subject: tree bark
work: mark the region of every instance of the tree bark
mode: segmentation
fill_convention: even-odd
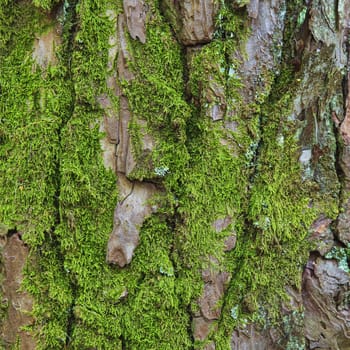
[[[112,2],[105,0],[50,0],[16,1],[0,0],[0,232],[2,284],[1,335],[3,349],[203,349],[207,350],[350,349],[350,105],[349,50],[350,6],[346,0],[237,0],[233,1],[163,0],[127,0]]]

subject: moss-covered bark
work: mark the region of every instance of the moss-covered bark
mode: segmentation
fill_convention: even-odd
[[[276,349],[349,348],[346,335],[350,325],[339,320],[349,317],[349,258],[348,211],[348,132],[349,102],[347,87],[347,34],[350,11],[345,1],[233,1],[204,2],[192,1],[17,1],[0,0],[0,199],[0,226],[3,279],[2,336],[4,349]],[[22,285],[33,305],[29,319],[17,317],[28,310],[9,301],[8,248],[14,235],[29,251]],[[335,274],[332,288],[321,278],[328,273]],[[314,299],[332,306],[315,308]],[[11,336],[4,333],[13,323]],[[132,260],[120,255],[131,254]]]

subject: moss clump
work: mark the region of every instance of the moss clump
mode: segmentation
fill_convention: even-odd
[[[152,15],[147,25],[146,44],[142,45],[137,41],[129,40],[129,49],[133,59],[129,64],[135,75],[135,79],[129,82],[121,82],[124,92],[128,98],[133,118],[130,125],[130,132],[132,136],[133,148],[136,161],[142,165],[142,169],[139,168],[130,176],[137,179],[150,178],[155,178],[154,168],[167,167],[170,173],[179,175],[182,169],[188,160],[187,151],[184,145],[186,140],[185,125],[190,116],[191,110],[185,100],[184,92],[183,67],[181,48],[172,36],[170,28],[161,17],[156,3],[152,3],[150,10]],[[138,124],[139,120],[146,121],[146,127],[144,132],[150,134],[155,140],[155,148],[147,161],[143,157],[140,147],[140,140],[141,136]],[[176,178],[171,177],[176,183]]]
[[[52,7],[60,2],[60,0],[34,0],[32,1],[35,6],[44,10],[51,10]]]
[[[105,262],[105,249],[109,235],[112,229],[113,213],[117,199],[115,174],[104,168],[101,154],[100,143],[99,122],[103,115],[96,102],[96,97],[103,93],[110,94],[106,85],[108,52],[108,40],[113,31],[114,24],[106,15],[107,9],[119,10],[106,2],[83,1],[78,3],[75,11],[80,27],[72,38],[70,75],[73,83],[74,103],[72,112],[61,130],[61,148],[59,172],[60,176],[60,188],[59,205],[60,221],[55,230],[63,259],[63,265],[73,290],[74,300],[71,306],[70,323],[68,330],[67,342],[72,349],[92,348],[115,349],[121,346],[119,337],[121,333],[117,308],[111,294],[112,289],[123,291],[122,279]]]
[[[287,298],[285,286],[290,285],[300,288],[300,277],[303,265],[307,258],[310,245],[307,240],[308,228],[315,217],[315,211],[308,207],[309,202],[307,187],[300,186],[300,166],[298,160],[298,146],[295,138],[296,122],[288,121],[288,117],[292,106],[292,92],[287,90],[279,99],[267,101],[261,109],[262,117],[261,125],[262,131],[260,144],[258,150],[258,159],[255,173],[250,186],[250,195],[244,225],[237,228],[237,245],[232,255],[233,277],[225,300],[225,304],[219,326],[219,331],[216,335],[217,349],[227,349],[229,340],[228,330],[238,326],[243,326],[248,322],[256,321],[264,323],[276,321],[279,317],[281,301]],[[235,317],[232,316],[232,310],[235,310]],[[271,89],[276,92],[277,85]],[[297,185],[300,191],[294,191]],[[265,310],[262,316],[261,310]]]
[[[191,115],[191,108],[185,100],[183,61],[181,49],[173,37],[170,29],[159,13],[158,3],[149,3],[151,13],[147,26],[146,44],[142,45],[137,41],[129,40],[129,48],[133,60],[127,64],[136,76],[131,82],[121,82],[123,90],[128,99],[133,118],[129,130],[132,137],[134,155],[138,163],[142,164],[142,168],[136,169],[130,176],[136,179],[152,179],[162,183],[168,190],[167,194],[161,201],[159,212],[145,223],[140,234],[141,240],[129,269],[124,270],[120,273],[125,277],[128,296],[120,308],[123,314],[123,331],[124,345],[126,349],[142,348],[153,349],[190,349],[192,341],[188,331],[190,320],[187,310],[189,300],[185,298],[179,285],[177,266],[173,259],[174,234],[173,229],[174,224],[173,219],[176,197],[174,190],[178,185],[188,161],[188,153],[186,147],[186,124]],[[150,134],[155,142],[155,147],[146,162],[140,149],[141,135],[139,120],[146,122],[144,132]],[[193,287],[188,285],[188,290]]]
[[[94,4],[84,0],[77,11],[80,27],[74,44],[69,31],[73,30],[72,24],[67,22],[68,31],[63,30],[65,34],[62,48],[56,48],[59,61],[55,67],[48,67],[43,73],[32,60],[32,50],[35,36],[47,30],[47,22],[37,10],[25,3],[11,5],[11,17],[3,19],[2,27],[8,30],[5,53],[1,58],[2,69],[0,74],[3,102],[1,108],[5,113],[1,120],[3,132],[0,151],[2,176],[0,186],[2,202],[0,209],[3,223],[24,233],[24,237],[31,249],[30,263],[27,267],[24,286],[35,298],[34,310],[35,322],[33,329],[38,333],[39,349],[59,349],[72,342],[72,348],[98,347],[115,349],[119,341],[120,328],[115,327],[115,311],[102,297],[101,290],[109,290],[116,285],[120,290],[119,277],[104,263],[105,248],[112,225],[113,212],[116,201],[115,176],[104,168],[101,156],[98,120],[103,116],[93,97],[104,91],[108,93],[105,83],[107,60],[108,41],[113,25],[105,16],[107,3]],[[68,11],[74,11],[74,5]],[[92,312],[97,306],[98,312]],[[75,17],[70,14],[67,19]]]
[[[214,37],[222,40],[227,44],[234,43],[237,45],[244,42],[248,33],[248,27],[245,20],[246,16],[245,9],[234,8],[236,4],[229,1],[221,0],[219,2],[219,8],[218,12],[216,16]],[[242,3],[240,7],[244,6],[247,3]],[[236,39],[233,43],[232,39]]]
[[[0,189],[1,194],[0,219],[8,227],[24,233],[24,239],[31,249],[30,263],[26,270],[25,288],[32,293],[36,301],[33,312],[36,317],[35,328],[43,334],[51,334],[46,340],[49,348],[60,348],[65,344],[67,323],[72,299],[70,286],[65,272],[62,266],[60,253],[54,237],[53,229],[58,219],[57,201],[59,177],[57,170],[59,165],[60,143],[59,137],[61,124],[71,103],[71,96],[69,86],[61,72],[49,69],[44,74],[31,58],[35,36],[47,29],[47,22],[36,9],[22,2],[9,4],[4,11],[8,11],[9,17],[1,16],[1,28],[7,34],[0,58],[1,62],[0,83],[2,95],[1,110],[1,125],[2,135],[0,147],[0,166],[1,170]],[[45,348],[45,340],[39,347]]]
[[[314,215],[307,207],[308,201],[306,192],[294,193],[295,185],[300,183],[300,168],[298,162],[298,147],[294,137],[296,124],[286,122],[292,103],[291,92],[282,94],[273,103],[273,107],[252,105],[246,109],[240,101],[239,91],[241,84],[233,69],[240,64],[228,56],[235,44],[235,38],[222,36],[193,54],[190,59],[188,84],[193,104],[190,118],[183,119],[186,133],[185,144],[174,145],[171,138],[166,141],[172,148],[171,152],[162,142],[162,135],[156,132],[171,130],[174,117],[166,118],[167,114],[163,104],[158,103],[161,86],[169,95],[160,94],[162,98],[168,99],[175,91],[165,88],[172,82],[159,82],[159,78],[153,77],[152,68],[157,66],[158,60],[142,51],[142,57],[152,57],[152,65],[133,62],[136,72],[143,72],[132,83],[124,85],[133,112],[146,117],[150,133],[157,139],[157,147],[153,155],[168,154],[173,161],[177,150],[187,149],[186,155],[190,160],[176,158],[177,165],[169,167],[170,171],[164,178],[164,184],[174,199],[170,200],[175,211],[175,225],[174,250],[166,260],[172,262],[170,271],[174,271],[177,289],[182,292],[183,306],[190,304],[196,310],[196,300],[200,294],[203,285],[199,270],[209,266],[209,257],[215,257],[218,261],[217,269],[232,272],[233,276],[228,295],[223,302],[225,306],[216,341],[219,347],[226,348],[229,331],[246,317],[251,316],[260,304],[271,310],[269,316],[277,316],[279,302],[286,296],[284,286],[292,281],[298,284],[300,269],[305,257],[297,257],[301,250],[306,253],[308,245],[300,240],[307,235],[307,228]],[[214,103],[226,103],[227,108],[224,120],[214,123],[207,116],[210,105],[206,104],[213,79],[224,91],[225,101],[214,101]],[[253,184],[249,184],[256,148],[252,146],[258,133],[262,129],[262,145],[259,151],[259,163]],[[223,241],[233,230],[238,233],[239,242],[234,252],[223,254]],[[232,225],[218,234],[212,227],[214,220],[228,216],[232,218]],[[224,124],[231,121],[237,122],[237,130],[230,132],[225,129]],[[236,321],[227,316],[235,305],[239,305]],[[287,278],[273,280],[273,288],[269,283],[276,270]],[[131,41],[134,56],[138,57],[137,51],[145,48]],[[285,154],[282,158],[276,157],[276,149]],[[261,110],[262,118],[260,127],[257,114]],[[263,104],[267,96],[263,94],[259,103]],[[152,36],[148,36],[149,45],[153,45]],[[276,179],[273,185],[269,186],[270,178]],[[140,96],[142,86],[147,93]],[[284,173],[286,168],[291,169],[289,174]],[[290,269],[291,258],[295,267]],[[180,101],[174,94],[173,101]],[[150,321],[157,318],[155,313]],[[148,97],[152,91],[152,101]],[[300,233],[297,239],[294,232]],[[168,167],[167,162],[160,165]],[[287,210],[282,209],[287,203]],[[173,215],[169,210],[167,216]]]
[[[59,102],[54,92],[56,88],[52,80],[56,80],[50,73],[45,80],[39,71],[33,72],[33,63],[31,59],[31,51],[34,39],[34,33],[40,31],[39,22],[39,15],[28,6],[15,4],[12,8],[12,15],[7,22],[2,22],[2,27],[8,29],[9,36],[7,45],[8,49],[1,58],[1,68],[2,111],[1,124],[2,128],[1,149],[1,173],[0,187],[2,202],[0,208],[1,219],[7,226],[26,233],[27,238],[32,238],[42,242],[45,231],[50,229],[54,224],[56,217],[55,200],[57,177],[52,176],[57,166],[58,150],[58,131],[65,105]],[[14,37],[18,45],[14,45]],[[17,23],[22,23],[20,28]]]
[[[66,270],[64,270],[62,257],[56,241],[51,235],[47,235],[45,242],[39,247],[32,245],[32,251],[25,269],[25,278],[23,282],[23,288],[30,293],[31,293],[34,299],[33,315],[35,319],[35,323],[27,328],[37,337],[38,343],[38,349],[58,349],[65,346],[67,339],[67,331],[73,299],[72,287]]]
[[[146,348],[151,349],[191,349],[191,336],[188,332],[190,319],[187,310],[188,303],[184,298],[181,290],[178,286],[178,272],[172,259],[173,239],[173,233],[164,216],[160,215],[149,218],[143,226],[140,245],[136,250],[133,262],[127,270],[122,271],[127,285],[128,295],[120,307],[123,313],[123,335],[126,349]]]

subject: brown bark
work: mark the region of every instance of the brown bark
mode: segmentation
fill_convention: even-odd
[[[153,300],[155,287],[143,295],[138,293],[148,283],[157,285],[165,277],[174,278],[174,286],[168,287],[169,299],[188,319],[189,348],[246,350],[291,349],[350,349],[350,279],[349,275],[350,231],[350,83],[349,65],[350,6],[346,0],[318,0],[292,3],[284,0],[259,0],[226,2],[187,0],[161,2],[137,0],[123,0],[118,10],[107,9],[105,15],[114,26],[108,40],[105,83],[106,91],[102,92],[90,80],[87,86],[96,92],[95,96],[76,96],[71,117],[78,118],[73,110],[89,105],[89,112],[98,110],[104,116],[98,120],[99,131],[106,134],[99,140],[103,165],[115,174],[119,197],[115,207],[112,231],[106,244],[106,258],[98,264],[109,264],[106,276],[122,276],[118,282],[123,293],[104,308],[126,308],[118,314],[118,350],[145,346],[140,335],[123,324],[129,308],[132,320],[137,320],[139,299]],[[269,312],[272,307],[250,284],[251,275],[241,277],[250,258],[262,266],[255,266],[264,273],[266,250],[275,252],[275,259],[283,259],[289,243],[303,240],[295,230],[294,217],[286,219],[290,198],[283,198],[274,212],[267,199],[258,205],[251,199],[259,183],[273,198],[289,180],[288,174],[283,182],[268,171],[284,162],[279,147],[287,154],[290,150],[285,143],[288,137],[295,142],[289,166],[294,167],[293,159],[297,159],[299,178],[287,192],[291,196],[309,191],[305,196],[308,201],[303,213],[310,209],[316,213],[309,228],[309,259],[297,278],[301,288],[292,280],[283,286],[289,299],[277,305],[279,323],[272,324]],[[232,163],[244,155],[246,160],[241,177],[232,173],[231,189],[242,181],[245,193],[236,206],[227,202],[227,211],[209,212],[211,223],[196,236],[199,241],[209,235],[217,248],[214,255],[210,247],[193,262],[185,254],[197,248],[189,237],[209,208],[226,204],[220,195],[206,193],[208,201],[192,200],[198,193],[190,193],[190,183],[178,176],[167,183],[165,177],[176,171],[161,163],[165,152],[177,154],[173,149],[162,147],[168,139],[174,149],[181,146],[187,149],[189,160],[183,171],[206,168],[207,159],[199,160],[196,152],[204,154],[210,146],[213,154],[221,147]],[[40,260],[40,247],[27,245],[19,233],[6,230],[2,249],[3,299],[8,305],[1,332],[4,346],[8,350],[18,342],[20,349],[35,349],[39,344],[49,349],[44,336],[36,337],[41,330],[32,314],[33,297],[21,288],[24,268],[31,248],[36,259]],[[94,312],[79,293],[85,293],[84,278],[90,278],[89,273],[70,272],[66,264],[79,261],[79,242],[73,247],[65,246],[62,231],[46,226],[45,237],[55,236],[61,267],[72,290],[73,302],[68,313],[63,347],[101,349],[106,345],[85,345],[84,333],[94,338],[99,332],[89,318]],[[71,59],[81,56],[79,33],[82,19],[75,15],[76,23],[67,25],[68,36],[58,18],[65,10],[65,2],[52,5],[45,15],[51,29],[35,38],[32,45],[33,73],[40,67],[44,80],[50,68],[62,64],[57,47],[66,45],[67,67],[73,88],[78,90],[79,76],[73,76]],[[157,26],[168,29],[171,36],[164,36],[165,44],[179,47],[184,83],[178,97],[192,120],[174,120],[171,109],[179,108],[173,104],[171,82],[152,70],[156,48],[152,47],[146,51],[149,57],[137,57],[149,43],[151,32]],[[166,260],[172,268],[139,271],[138,253],[147,260],[154,252],[143,252],[142,235],[149,220],[156,217],[172,232],[172,240],[158,243],[167,247]],[[202,289],[189,301],[173,292],[186,283],[189,274]],[[56,215],[72,229],[66,236],[76,236],[74,214],[70,218],[60,202]],[[157,93],[164,98],[162,120],[157,124],[157,112],[149,120],[142,113],[158,108]],[[29,213],[6,221],[30,230],[30,208]],[[200,142],[207,134],[206,128],[219,134],[217,146]],[[141,110],[142,99],[153,87],[156,95],[147,99],[149,106]],[[154,323],[165,320],[164,315],[155,318],[149,309],[150,333]],[[63,202],[63,195],[58,194],[66,184],[59,182],[55,201]],[[237,310],[256,317],[238,321]],[[106,342],[116,336],[109,328],[102,336]],[[85,210],[89,203],[77,199],[76,206]],[[131,90],[136,85],[145,88],[135,97]],[[186,211],[188,202],[203,211]],[[292,107],[283,109],[284,98],[291,100]],[[273,281],[285,278],[268,271]],[[88,178],[87,194],[96,179]],[[289,231],[279,232],[286,227],[291,227],[293,238],[288,237]],[[38,105],[45,111],[46,105],[43,96]],[[21,327],[35,325],[31,334]],[[158,300],[153,309],[161,309],[163,300]],[[58,172],[66,170],[56,158]],[[165,309],[171,314],[179,311],[173,306]],[[209,46],[219,42],[217,52]],[[77,1],[74,6],[86,5],[85,1]],[[271,232],[274,239],[263,241]],[[90,293],[87,300],[101,295]],[[42,319],[50,319],[47,309]],[[61,134],[56,141],[62,148]],[[198,150],[191,137],[198,139]],[[21,181],[17,191],[25,190]],[[3,158],[7,158],[8,150],[4,148]],[[235,254],[243,246],[247,251]],[[234,285],[236,277],[244,281]],[[142,66],[143,58],[150,72]],[[86,129],[93,129],[94,119]],[[226,161],[218,156],[217,164]],[[268,135],[272,123],[276,127]],[[82,179],[76,187],[85,185]],[[290,258],[294,264],[298,256]],[[268,147],[272,138],[274,147]],[[255,214],[254,205],[260,208]]]

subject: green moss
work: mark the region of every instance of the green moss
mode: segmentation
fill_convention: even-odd
[[[44,10],[50,10],[53,6],[54,5],[60,2],[60,0],[33,0],[32,2],[36,7],[41,8]]]
[[[232,255],[234,268],[233,276],[216,337],[218,349],[227,349],[232,328],[245,325],[249,322],[257,322],[267,327],[281,323],[280,306],[282,301],[288,298],[285,287],[291,285],[300,290],[302,268],[307,260],[311,245],[308,239],[308,229],[312,223],[320,214],[335,218],[338,211],[338,182],[326,184],[323,191],[315,190],[315,186],[319,189],[320,183],[316,177],[310,182],[301,180],[302,169],[298,160],[300,153],[298,139],[300,122],[290,117],[295,97],[299,92],[294,75],[289,69],[284,68],[270,90],[274,92],[261,107],[261,140],[258,147],[256,171],[250,187],[250,195],[245,224],[238,229],[237,245]],[[289,340],[286,346],[291,347],[300,343],[300,339],[284,330]],[[332,146],[335,140],[327,136],[320,141]],[[235,317],[231,316],[234,309]],[[326,158],[325,163],[331,163]]]
[[[219,2],[219,9],[216,17],[214,38],[221,39],[227,43],[230,43],[231,39],[235,39],[235,44],[238,45],[238,43],[244,43],[248,32],[248,27],[246,21],[245,13],[245,9],[234,9],[233,6],[238,5],[238,1],[235,1],[235,4],[229,1],[221,0],[217,2]],[[240,7],[244,6],[247,2],[244,0],[239,5]]]
[[[117,199],[116,195],[115,176],[104,168],[101,155],[98,122],[102,115],[95,101],[95,96],[107,91],[105,80],[106,76],[108,38],[114,25],[105,17],[106,4],[99,2],[98,6],[87,1],[81,2],[78,12],[80,27],[76,41],[56,49],[60,60],[56,67],[48,67],[44,73],[39,68],[33,69],[34,63],[31,58],[34,36],[46,30],[46,22],[36,10],[26,4],[12,6],[12,14],[18,17],[7,19],[10,34],[12,24],[21,23],[21,29],[16,27],[16,43],[12,42],[13,36],[9,35],[6,43],[7,55],[1,56],[1,87],[4,98],[1,108],[4,113],[1,120],[4,131],[1,140],[1,192],[2,204],[0,208],[3,223],[22,232],[31,249],[31,258],[26,270],[25,288],[34,296],[35,302],[33,313],[35,320],[33,327],[38,336],[40,349],[62,349],[66,343],[72,342],[72,348],[86,348],[92,346],[115,349],[119,341],[120,331],[115,322],[115,311],[100,295],[101,290],[109,290],[120,281],[105,263],[105,248],[112,225],[113,210]],[[72,43],[74,47],[74,57],[69,56]],[[65,23],[70,29],[72,23]],[[65,40],[71,40],[68,34]],[[98,312],[92,312],[97,306]],[[71,69],[67,68],[70,61]]]
[[[129,39],[129,49],[133,58],[129,65],[137,77],[129,82],[122,82],[123,90],[128,98],[133,118],[130,125],[130,132],[132,136],[133,150],[137,162],[143,164],[142,169],[138,169],[130,176],[137,179],[150,178],[155,177],[154,169],[161,166],[167,167],[172,174],[179,174],[188,159],[187,152],[184,143],[186,138],[185,129],[186,122],[190,116],[191,111],[184,98],[183,64],[181,50],[177,42],[172,36],[169,26],[164,23],[157,8],[152,6],[152,17],[147,25],[146,42],[143,46],[137,41]],[[138,120],[142,120],[148,122],[145,131],[154,138],[156,145],[155,149],[145,162],[141,149],[141,135]]]
[[[63,263],[61,255],[56,243],[52,237],[47,236],[45,243],[41,245],[40,251],[34,246],[25,271],[25,279],[23,283],[23,288],[33,296],[35,301],[33,309],[33,315],[35,319],[35,324],[28,328],[38,338],[38,349],[56,349],[61,348],[65,345],[67,336],[67,326],[71,311],[71,307],[73,300],[72,290],[67,273],[63,268]]]
[[[350,273],[349,263],[348,263],[350,256],[350,245],[349,243],[347,248],[341,247],[333,247],[325,256],[326,259],[335,259],[339,262],[338,263],[339,268],[346,272]]]
[[[129,39],[129,49],[133,58],[128,64],[135,74],[135,78],[130,82],[121,82],[124,92],[128,98],[133,118],[129,128],[132,138],[134,155],[138,163],[142,164],[142,169],[136,169],[130,176],[136,179],[156,179],[163,182],[168,190],[167,196],[161,199],[161,207],[158,215],[151,218],[142,228],[140,245],[136,250],[129,270],[123,271],[123,275],[127,278],[128,297],[122,307],[123,317],[123,335],[126,349],[142,348],[153,349],[191,349],[191,336],[188,332],[190,320],[187,310],[190,299],[184,295],[178,276],[177,266],[173,256],[174,234],[172,227],[174,206],[176,202],[176,195],[173,189],[178,186],[189,158],[186,146],[186,124],[191,115],[191,109],[185,100],[183,62],[181,49],[172,35],[169,26],[165,24],[158,10],[158,4],[150,4],[151,15],[147,25],[146,43],[142,45],[137,41]],[[155,142],[155,148],[145,159],[141,150],[142,132],[150,134]],[[192,281],[187,280],[187,294],[192,292]],[[141,131],[139,120],[147,122]],[[161,170],[167,169],[163,177]]]
[[[58,65],[45,70],[33,69],[31,54],[34,35],[48,29],[37,9],[26,5],[12,4],[0,10],[1,30],[1,61],[0,84],[4,103],[1,103],[0,165],[1,169],[0,188],[2,225],[22,231],[32,250],[24,286],[35,298],[33,329],[37,331],[40,349],[123,349],[187,349],[204,347],[202,343],[193,341],[190,329],[192,312],[198,311],[197,300],[203,289],[202,270],[209,267],[216,271],[227,271],[232,275],[226,296],[220,303],[223,308],[217,331],[208,337],[216,341],[217,349],[227,349],[233,329],[250,321],[277,321],[286,285],[300,286],[300,273],[309,248],[306,237],[315,213],[324,210],[329,193],[316,200],[314,208],[309,208],[311,188],[308,182],[302,183],[296,136],[299,123],[289,119],[294,95],[294,75],[286,68],[274,83],[272,73],[263,72],[266,94],[260,93],[254,103],[245,106],[241,95],[242,83],[236,73],[242,63],[232,57],[233,50],[239,50],[248,33],[242,16],[238,16],[230,5],[221,4],[214,41],[188,55],[188,72],[184,69],[185,55],[159,11],[158,1],[149,2],[146,44],[127,38],[132,58],[128,65],[136,77],[131,81],[120,81],[121,87],[129,102],[133,118],[129,126],[135,159],[141,165],[129,176],[137,180],[153,180],[165,189],[164,195],[156,199],[160,209],[144,223],[132,263],[123,269],[112,268],[105,263],[105,251],[113,220],[113,213],[117,200],[115,175],[104,168],[101,156],[99,124],[103,114],[95,98],[102,94],[112,95],[106,86],[109,36],[113,33],[115,23],[106,17],[106,10],[112,8],[119,14],[122,5],[84,0],[70,6],[64,22],[62,47],[58,51]],[[155,143],[155,150],[145,156],[142,151],[142,132],[151,135]],[[224,252],[224,240],[234,232],[237,236],[237,246],[232,252]],[[221,232],[216,232],[212,223],[225,217],[231,217],[232,223]],[[225,106],[222,120],[211,121],[210,112],[214,105]],[[53,5],[52,1],[38,1],[34,4],[47,10]],[[222,96],[210,95],[213,84],[223,92]],[[227,122],[235,126],[228,131]]]
[[[306,256],[308,244],[303,242],[314,214],[308,207],[307,190],[294,194],[295,185],[300,183],[300,167],[298,163],[298,147],[295,140],[296,124],[286,122],[292,101],[291,94],[286,93],[269,108],[256,105],[243,106],[239,93],[241,86],[240,80],[234,73],[240,62],[233,62],[228,55],[236,43],[228,34],[229,30],[224,28],[224,40],[218,38],[190,56],[189,75],[189,87],[193,102],[191,117],[185,119],[186,135],[184,146],[167,137],[168,148],[163,149],[162,134],[157,134],[159,127],[165,136],[174,116],[166,119],[167,113],[162,100],[178,101],[175,91],[169,89],[172,83],[165,80],[165,85],[152,75],[152,68],[163,69],[157,66],[158,59],[142,50],[141,57],[152,57],[151,64],[142,62],[142,66],[138,66],[138,61],[131,63],[142,73],[129,85],[124,85],[134,114],[147,118],[149,130],[158,143],[154,154],[167,154],[174,161],[174,154],[185,147],[191,160],[176,158],[177,165],[171,167],[168,162],[158,161],[161,166],[169,167],[170,171],[164,178],[165,187],[176,199],[170,202],[175,206],[175,231],[174,250],[170,257],[176,278],[176,284],[185,304],[192,304],[193,311],[203,286],[199,270],[209,266],[210,257],[215,257],[218,261],[217,269],[232,272],[233,276],[228,295],[223,302],[224,308],[216,340],[219,347],[225,348],[231,330],[246,318],[253,319],[252,315],[260,304],[270,310],[270,317],[277,316],[281,300],[286,297],[284,286],[294,281],[298,285],[301,268]],[[212,80],[224,90],[227,108],[224,121],[213,123],[208,117],[208,93]],[[252,161],[257,148],[252,146],[259,132],[258,114],[263,109],[263,129],[261,154],[256,177],[248,195]],[[233,229],[237,232],[239,239],[235,252],[223,254],[223,242]],[[232,225],[218,234],[212,227],[214,220],[228,216],[233,219]],[[223,127],[225,121],[237,121],[237,132],[228,132]],[[237,320],[233,319],[228,313],[237,305]],[[138,56],[138,44],[131,41],[134,57]],[[153,36],[148,32],[149,45],[153,45]],[[272,85],[272,78],[267,75],[266,85]],[[263,104],[266,98],[266,94],[257,102]],[[272,275],[285,276],[285,278],[272,279]],[[275,183],[269,185],[271,177]],[[147,92],[141,95],[141,88]],[[164,98],[164,91],[170,92]],[[282,159],[275,156],[282,153]],[[290,168],[290,174],[284,171]],[[147,305],[147,298],[145,293],[144,298]],[[149,321],[156,319],[156,314]],[[281,117],[280,110],[285,111]],[[153,338],[149,333],[147,339]]]
[[[111,270],[105,262],[105,249],[109,235],[112,229],[113,213],[117,200],[115,175],[103,166],[100,145],[99,121],[103,115],[96,102],[96,97],[103,93],[111,94],[106,87],[108,50],[108,40],[113,31],[113,22],[106,17],[106,10],[113,7],[106,2],[82,1],[77,5],[76,14],[79,21],[79,30],[74,37],[71,62],[71,72],[75,99],[73,112],[61,131],[60,178],[60,193],[59,202],[60,222],[55,231],[64,257],[63,265],[73,289],[74,300],[70,317],[71,329],[67,341],[72,349],[79,349],[95,347],[101,349],[117,349],[120,345],[120,327],[115,302],[109,295],[113,289],[123,291],[122,280],[115,271]]]
[[[63,270],[58,248],[53,237],[53,228],[58,218],[57,203],[57,189],[59,181],[57,170],[60,150],[59,139],[59,131],[63,120],[71,103],[70,91],[60,72],[48,69],[44,74],[32,60],[32,51],[35,35],[44,31],[47,24],[39,12],[26,3],[13,3],[6,8],[12,16],[1,18],[1,25],[7,33],[5,49],[1,51],[1,61],[0,84],[2,92],[1,114],[1,128],[3,132],[0,147],[0,164],[2,176],[0,182],[1,199],[0,212],[1,221],[10,228],[24,233],[24,238],[31,248],[31,258],[26,270],[25,288],[32,293],[36,301],[33,312],[36,317],[34,328],[44,336],[49,348],[62,348],[66,338],[66,328],[71,300],[71,293],[66,274]],[[51,334],[48,339],[44,334]]]
[[[42,106],[40,100],[47,98],[41,94],[49,94],[52,90],[52,83],[42,80],[40,72],[33,73],[32,64],[28,51],[33,43],[34,31],[38,30],[38,14],[29,9],[25,6],[13,5],[13,16],[8,23],[8,28],[10,41],[7,46],[13,46],[13,34],[16,30],[16,39],[19,43],[11,52],[1,57],[1,64],[2,114],[1,122],[2,126],[1,161],[1,170],[2,174],[0,186],[2,202],[0,209],[2,221],[9,227],[14,227],[26,233],[35,232],[38,236],[43,235],[43,231],[52,227],[55,219],[55,209],[53,204],[55,191],[55,179],[47,175],[56,168],[57,150],[57,130],[60,124],[59,109],[56,113],[51,109],[52,105]],[[12,27],[13,21],[22,23],[22,28]]]
[[[149,349],[191,349],[191,336],[188,332],[189,318],[181,291],[178,287],[177,269],[171,258],[173,239],[173,233],[165,220],[165,216],[154,216],[144,224],[141,236],[141,242],[135,253],[133,261],[129,269],[124,271],[126,280],[137,278],[127,282],[128,295],[122,306],[123,314],[123,334],[126,349],[144,348]]]
[[[296,83],[301,80],[289,67],[282,67],[281,75],[277,77],[271,88],[272,95],[259,107],[261,118],[258,126],[261,130],[261,137],[256,154],[257,162],[254,176],[251,180],[248,205],[245,214],[246,220],[235,228],[238,235],[236,248],[232,254],[233,276],[225,301],[222,315],[215,338],[217,349],[228,349],[233,327],[243,326],[250,322],[257,322],[267,327],[276,324],[281,324],[280,306],[282,301],[288,298],[285,286],[291,285],[300,290],[302,268],[307,260],[311,245],[308,241],[308,229],[314,220],[322,214],[333,219],[337,217],[339,202],[339,184],[334,167],[335,160],[330,156],[323,156],[317,164],[319,176],[313,177],[311,181],[301,181],[302,170],[298,159],[300,154],[299,129],[303,127],[299,121],[290,117],[295,99],[303,89]],[[307,70],[308,76],[301,72],[303,88],[307,91],[307,86],[312,85],[314,91],[320,91],[314,96],[325,96],[324,104],[320,107],[324,112],[319,116],[321,127],[316,143],[332,154],[336,152],[334,135],[323,130],[332,130],[328,104],[334,106],[336,97],[328,95],[321,83],[325,80],[318,78],[321,73],[318,58],[305,56],[303,69]],[[303,342],[293,332],[284,329],[288,342],[285,347],[303,347]],[[329,83],[338,86],[330,90],[339,91],[338,78],[340,72],[334,72],[330,75],[336,78]],[[290,28],[295,27],[297,19],[289,18],[287,23]],[[330,52],[323,51],[321,61],[326,62]],[[292,31],[286,33],[286,42],[296,34]],[[292,50],[287,43],[284,55],[290,54]],[[326,74],[325,79],[331,77]],[[291,324],[297,321],[291,320]]]

